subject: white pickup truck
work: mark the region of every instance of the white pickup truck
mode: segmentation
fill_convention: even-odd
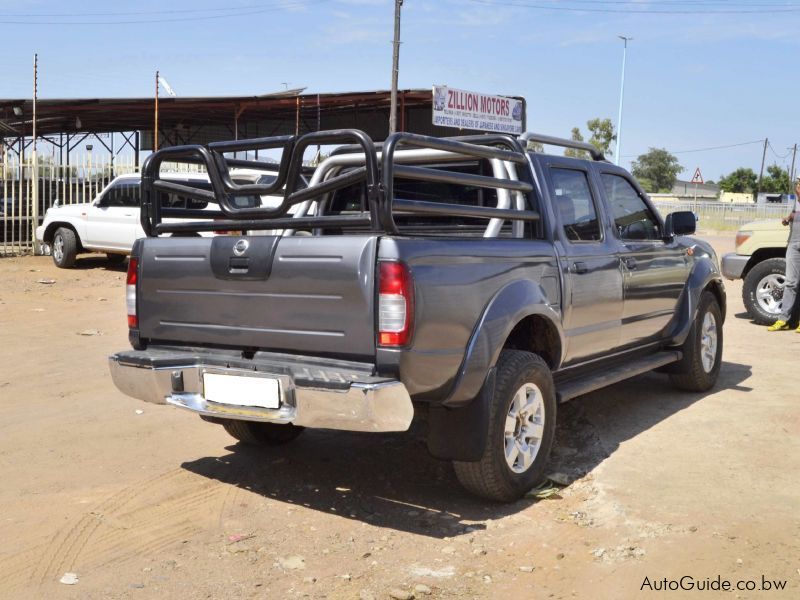
[[[89,203],[55,205],[46,212],[42,225],[36,229],[36,241],[43,254],[50,253],[56,266],[69,269],[74,266],[78,254],[84,252],[106,253],[109,261],[115,264],[123,262],[130,253],[136,239],[146,237],[140,222],[140,212],[141,198],[139,173],[116,177]],[[203,210],[218,208],[205,202],[169,193],[161,198],[162,207]],[[210,189],[208,177],[202,173],[171,173],[164,178],[195,187]],[[268,183],[261,180],[272,176],[261,173],[257,175],[242,171],[233,173],[236,183]],[[244,197],[233,199],[239,205],[245,207],[255,202],[255,197]],[[261,198],[261,204],[266,206],[270,203],[268,198]],[[197,235],[214,235],[212,232]]]

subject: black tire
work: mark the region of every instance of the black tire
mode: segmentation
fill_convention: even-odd
[[[112,265],[119,265],[123,263],[128,256],[124,254],[114,253],[106,253],[107,261]]]
[[[52,251],[52,256],[54,264],[60,268],[70,268],[75,265],[78,248],[78,242],[76,234],[72,229],[65,227],[61,227],[56,230],[53,238]]]
[[[780,315],[780,308],[776,307],[772,312],[758,300],[758,293],[759,289],[766,290],[769,285],[779,280],[783,282],[785,278],[786,263],[784,258],[770,258],[755,265],[744,278],[742,296],[744,305],[748,313],[756,324],[767,325],[774,323]],[[773,291],[773,297],[777,300],[782,300],[783,288]]]
[[[677,363],[671,365],[669,377],[674,385],[680,389],[695,392],[703,392],[712,388],[716,382],[720,371],[723,345],[723,332],[721,311],[715,296],[707,290],[702,293],[696,315],[687,338],[682,346],[683,358]],[[712,351],[707,342],[709,332],[703,332],[706,326],[713,327],[713,332],[717,338]],[[713,361],[710,370],[703,360],[704,350],[708,350],[709,354],[713,354]],[[706,321],[709,314],[711,321]]]
[[[280,424],[255,422],[235,420],[225,420],[221,422],[227,432],[233,437],[243,443],[251,445],[267,445],[276,446],[291,442],[303,432],[304,428],[290,424]]]
[[[493,501],[510,502],[519,498],[542,480],[554,437],[556,421],[556,408],[555,389],[549,368],[542,358],[532,353],[515,350],[503,350],[498,358],[494,389],[490,407],[487,441],[481,459],[475,462],[454,461],[454,469],[460,483],[473,494]],[[516,395],[527,384],[533,384],[542,400],[537,414],[542,425],[540,443],[531,463],[526,468],[522,463],[517,467],[525,469],[517,472],[506,459],[506,422]],[[519,418],[513,430],[521,433]]]

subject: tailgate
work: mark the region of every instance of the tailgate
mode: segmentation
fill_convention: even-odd
[[[146,238],[141,246],[138,299],[140,336],[147,339],[315,354],[333,354],[364,358],[374,356],[374,269],[376,258],[377,236],[282,237],[246,236],[219,236],[211,238]]]

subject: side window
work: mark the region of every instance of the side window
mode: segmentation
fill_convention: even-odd
[[[561,225],[568,240],[576,242],[596,241],[601,240],[602,236],[595,203],[591,193],[586,173],[582,171],[552,167],[551,172],[553,187],[554,207],[560,218]]]
[[[658,222],[652,212],[629,182],[621,176],[606,173],[601,175],[606,195],[610,204],[616,228],[622,240],[659,240],[660,236]]]
[[[140,189],[138,181],[123,181],[115,184],[105,192],[101,201],[101,206],[116,207],[138,207],[140,204]]]
[[[189,197],[170,192],[158,191],[157,194],[158,201],[163,208],[184,209],[192,209],[199,210],[204,209],[209,205],[207,201]],[[210,190],[211,186],[206,182],[191,180],[185,181],[179,180],[175,183],[206,190]]]

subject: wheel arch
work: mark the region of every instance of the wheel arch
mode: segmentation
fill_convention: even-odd
[[[528,351],[540,356],[551,370],[555,370],[560,363],[563,345],[559,330],[551,320],[541,314],[530,314],[519,321],[510,332],[503,345],[503,349],[511,349]]]
[[[694,266],[686,282],[672,319],[667,327],[667,337],[670,341],[670,345],[681,346],[688,335],[697,311],[702,293],[709,290],[715,297],[720,308],[721,316],[724,324],[727,306],[726,294],[722,277],[713,261],[709,259],[701,259],[696,261]]]
[[[79,251],[83,249],[82,241],[76,227],[71,223],[67,221],[56,221],[48,225],[43,235],[43,241],[47,243],[52,243],[54,238],[55,232],[60,228],[64,228],[72,230],[75,235]]]
[[[773,258],[785,258],[786,248],[770,247],[768,248],[762,248],[755,251],[751,256],[741,274],[741,279],[744,279],[747,275],[755,266],[764,261]]]
[[[530,280],[515,280],[499,290],[487,304],[468,342],[465,354],[449,396],[441,403],[448,407],[456,407],[468,404],[478,395],[490,369],[496,365],[500,353],[504,348],[530,351],[540,355],[552,370],[561,363],[564,341],[564,337],[559,315],[551,306],[544,290],[538,283]]]

